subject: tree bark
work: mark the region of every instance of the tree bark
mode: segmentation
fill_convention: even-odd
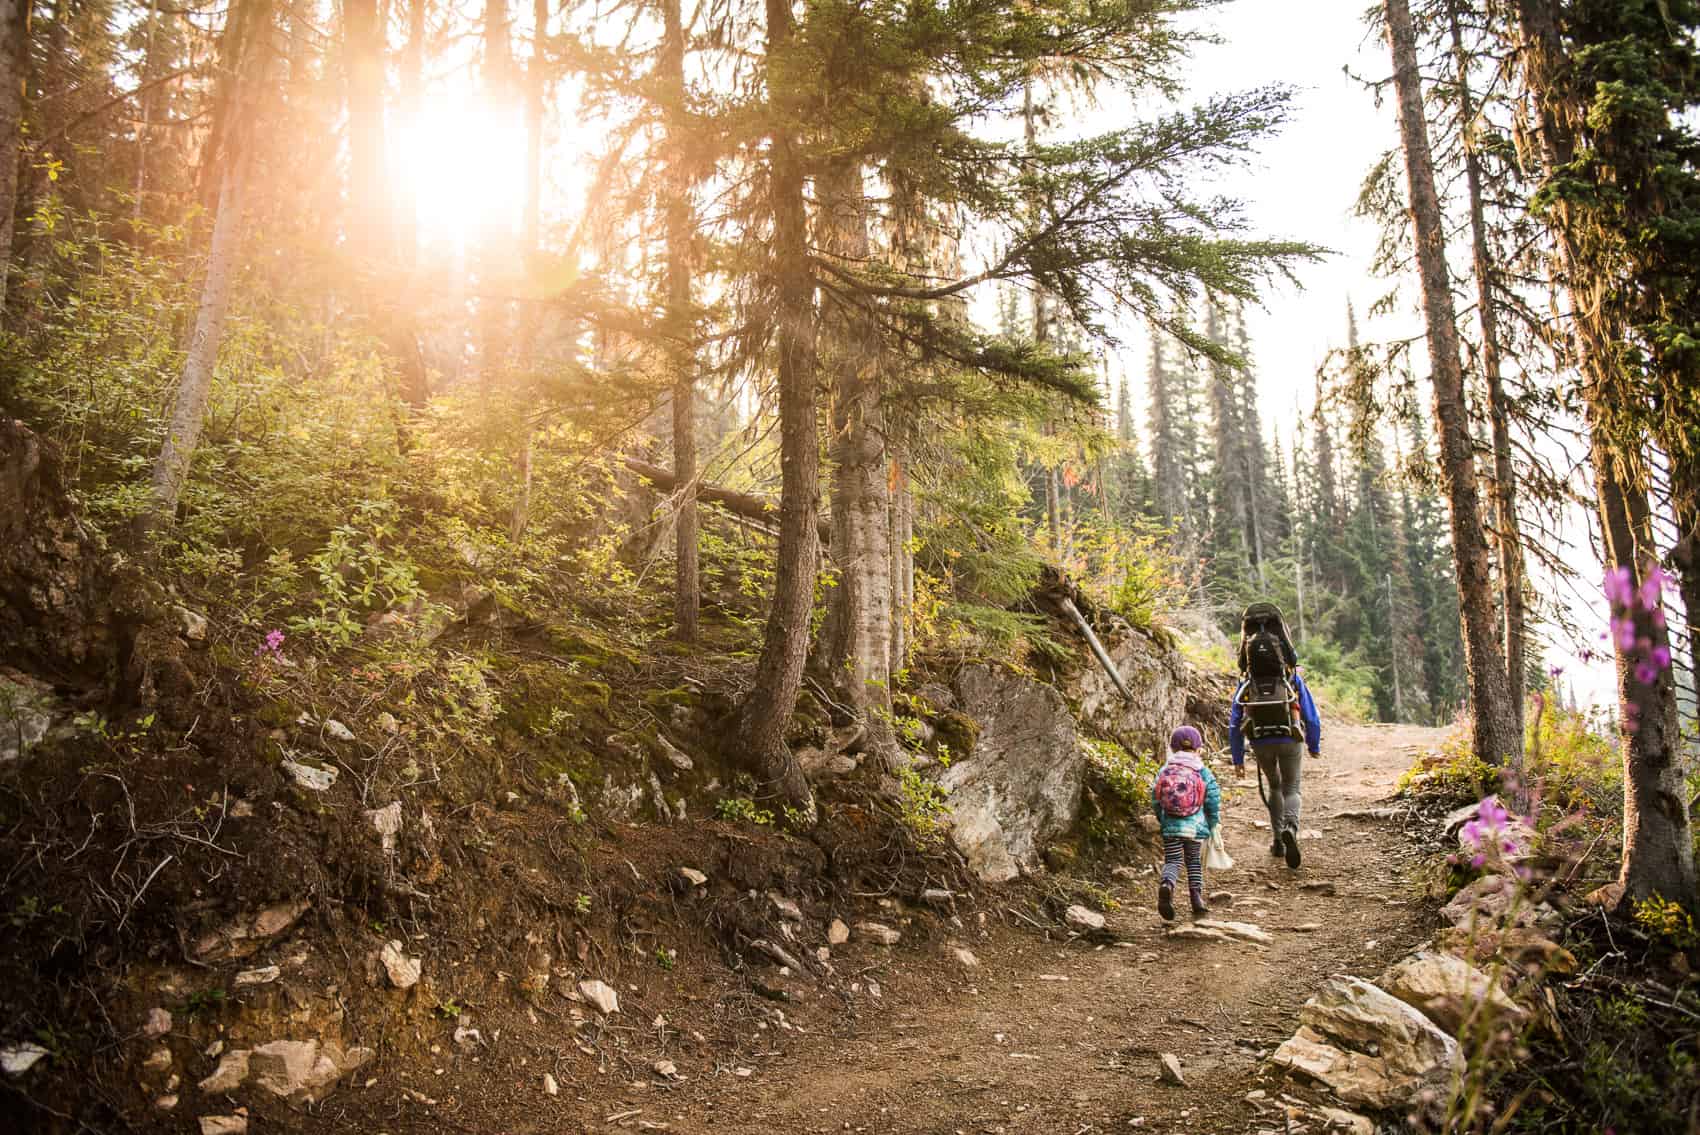
[[[888,437],[888,448],[892,451],[891,502],[891,551],[893,610],[892,614],[891,657],[887,668],[894,676],[906,666],[909,647],[909,628],[914,599],[914,563],[912,547],[914,514],[914,501],[908,476],[907,457],[903,446]]]
[[[533,0],[533,28],[532,51],[526,70],[525,96],[526,148],[523,173],[524,189],[521,220],[520,243],[528,277],[535,272],[541,260],[541,213],[542,173],[548,80],[547,48],[549,12],[548,0]],[[520,424],[522,436],[516,462],[518,490],[510,518],[509,535],[514,542],[520,541],[528,525],[534,484],[535,428],[528,414]],[[535,302],[523,303],[519,316],[518,367],[528,387],[527,396],[533,396],[533,375],[542,313]]]
[[[172,522],[201,432],[236,270],[251,153],[251,86],[262,83],[270,51],[271,9],[267,0],[252,0],[233,9],[226,37],[230,93],[225,103],[224,144],[218,153],[224,162],[208,256],[208,267],[178,385],[172,419],[152,472],[152,500],[138,527],[144,540]]]
[[[672,441],[674,468],[681,482],[675,505],[675,555],[674,634],[682,643],[697,639],[700,602],[696,427],[695,423],[696,371],[694,324],[691,311],[692,184],[685,153],[688,146],[688,95],[684,72],[685,46],[680,0],[663,0],[664,38],[659,67],[669,105],[668,129],[669,165],[665,212],[667,275],[666,316],[672,338],[669,360],[673,374],[672,409]]]
[[[1522,750],[1495,614],[1488,551],[1483,529],[1469,414],[1458,345],[1455,312],[1444,248],[1445,232],[1436,188],[1408,0],[1386,0],[1385,6],[1418,263],[1421,276],[1433,386],[1433,406],[1440,448],[1442,482],[1448,495],[1466,664],[1474,719],[1473,737],[1477,756],[1494,766],[1519,757]]]
[[[507,369],[509,348],[509,305],[502,293],[505,287],[507,261],[512,251],[511,220],[485,213],[479,247],[478,351],[480,392],[487,397],[495,392],[497,380]],[[508,0],[486,0],[483,21],[483,83],[492,107],[504,106],[511,95],[512,61]]]
[[[349,244],[363,273],[373,273],[393,255],[385,147],[384,110],[384,30],[380,22],[378,0],[342,0],[346,58],[350,189]]]
[[[1507,676],[1518,735],[1523,733],[1526,674],[1526,641],[1525,572],[1517,487],[1510,434],[1510,407],[1502,372],[1503,353],[1495,293],[1496,269],[1488,241],[1480,157],[1468,133],[1476,115],[1457,2],[1448,5],[1449,28],[1455,60],[1472,244],[1472,253],[1482,345],[1481,359],[1487,395],[1494,459],[1495,544],[1498,555],[1504,650]]]
[[[1633,903],[1657,896],[1694,906],[1697,902],[1693,838],[1681,761],[1681,738],[1677,717],[1673,668],[1661,667],[1655,680],[1647,683],[1636,671],[1647,654],[1670,647],[1666,626],[1638,607],[1632,612],[1614,611],[1618,618],[1632,617],[1635,642],[1651,644],[1644,650],[1616,649],[1616,679],[1624,726],[1624,849],[1618,884],[1617,907],[1626,914]],[[1598,419],[1591,422],[1594,438],[1591,448],[1608,570],[1628,568],[1632,584],[1638,591],[1646,573],[1657,565],[1647,493],[1627,482]]]
[[[802,769],[784,742],[792,718],[807,656],[818,555],[817,515],[819,462],[816,387],[814,287],[806,229],[805,177],[797,140],[784,125],[771,135],[768,185],[774,220],[772,247],[776,311],[775,351],[780,420],[782,480],[779,547],[772,603],[752,687],[739,709],[735,745],[774,791],[791,806],[813,817],[814,797]],[[792,49],[796,30],[789,0],[765,0],[769,101],[785,105],[789,94],[772,86]]]
[[[20,159],[21,127],[25,97],[25,83],[29,66],[30,0],[0,0],[0,312],[4,309],[12,254]]]
[[[1635,666],[1669,643],[1664,625],[1639,608],[1633,613],[1633,648],[1627,649],[1614,635],[1625,786],[1623,852],[1614,905],[1618,913],[1628,915],[1634,903],[1656,894],[1692,907],[1698,904],[1692,830],[1679,762],[1674,683],[1669,666],[1662,668],[1656,682],[1640,682]],[[1579,255],[1568,204],[1556,201],[1547,222],[1557,245],[1559,275],[1565,282],[1576,317],[1578,364],[1582,373],[1601,526],[1602,555],[1607,571],[1624,570],[1637,591],[1648,569],[1656,565],[1646,493],[1626,472],[1626,461],[1640,455],[1615,453],[1609,415],[1631,401],[1622,388],[1632,380],[1613,369],[1610,337],[1619,330],[1606,325],[1591,297],[1613,282],[1598,278]],[[1517,0],[1518,51],[1526,85],[1534,101],[1536,135],[1548,177],[1573,163],[1584,118],[1582,93],[1567,89],[1569,62],[1560,36],[1558,7],[1550,0]]]
[[[826,653],[827,675],[845,705],[852,708],[864,730],[864,745],[886,772],[895,773],[902,754],[891,721],[890,659],[893,608],[889,484],[879,360],[870,346],[876,337],[863,312],[850,300],[823,313],[821,321],[832,383],[832,557],[838,569],[838,581],[828,600],[836,608],[829,623],[835,633]],[[839,161],[818,181],[820,244],[824,252],[858,265],[871,257],[870,218],[861,165]]]
[[[1671,561],[1676,570],[1679,590],[1682,598],[1689,655],[1689,679],[1696,702],[1696,728],[1700,731],[1700,458],[1689,457],[1672,459],[1671,480],[1672,509],[1678,535],[1671,551]]]

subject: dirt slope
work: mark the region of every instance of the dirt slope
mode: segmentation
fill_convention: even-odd
[[[1323,759],[1307,764],[1304,827],[1324,834],[1304,842],[1305,864],[1295,873],[1271,858],[1255,778],[1237,786],[1228,779],[1225,828],[1236,868],[1213,874],[1208,887],[1235,896],[1214,917],[1254,922],[1275,935],[1273,946],[1164,940],[1150,880],[1118,886],[1113,927],[1132,941],[1112,946],[1051,943],[994,929],[971,945],[981,961],[950,989],[907,989],[897,970],[883,985],[890,1016],[855,1034],[792,1038],[782,1055],[746,1057],[744,1078],[732,1066],[681,1086],[672,1098],[635,1096],[607,1129],[665,1123],[674,1132],[956,1132],[1255,1131],[1263,1127],[1242,1097],[1256,1085],[1259,1056],[1293,1031],[1298,1008],[1322,977],[1337,971],[1373,976],[1426,935],[1428,926],[1410,870],[1416,857],[1400,831],[1384,820],[1332,818],[1385,797],[1416,750],[1438,744],[1441,732],[1413,727],[1335,727],[1328,734]],[[1189,1086],[1160,1083],[1157,1058],[1162,1051],[1178,1055]],[[879,979],[879,959],[865,951],[844,965],[860,963]]]

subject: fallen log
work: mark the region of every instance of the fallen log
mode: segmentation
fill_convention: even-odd
[[[710,483],[698,481],[696,492],[698,501],[715,504],[736,515],[771,525],[778,523],[778,503],[769,498],[730,489]],[[629,456],[623,463],[628,469],[664,492],[672,492],[679,487],[678,477],[670,470]],[[823,544],[830,540],[830,522],[823,518],[818,523],[819,537]]]
[[[1122,677],[1100,641],[1071,598],[1065,596],[1060,601],[1059,606],[1068,615],[1087,642],[1092,652],[1125,700],[1132,701],[1132,696]]]

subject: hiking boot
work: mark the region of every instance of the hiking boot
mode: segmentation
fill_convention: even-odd
[[[1192,891],[1190,895],[1191,910],[1195,919],[1210,914],[1210,908],[1205,904],[1201,891]]]
[[[1278,833],[1273,840],[1270,852],[1271,857],[1281,857],[1285,852],[1284,844],[1281,837]]]
[[[1158,899],[1158,910],[1161,917],[1166,921],[1173,921],[1175,917],[1173,901],[1173,886],[1167,883],[1162,883],[1159,888]]]
[[[1280,838],[1285,858],[1286,865],[1291,869],[1299,868],[1301,861],[1301,855],[1295,832],[1288,830],[1282,832]]]

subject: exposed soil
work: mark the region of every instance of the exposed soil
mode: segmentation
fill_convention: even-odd
[[[1306,863],[1295,873],[1271,857],[1255,780],[1225,781],[1226,829],[1237,867],[1209,879],[1219,918],[1253,922],[1275,935],[1274,946],[1165,940],[1151,876],[1112,882],[1114,944],[1069,940],[1054,916],[1080,891],[1062,875],[967,897],[948,868],[890,846],[889,828],[849,801],[834,805],[812,843],[722,822],[576,828],[543,799],[492,810],[478,805],[445,818],[441,851],[452,867],[438,886],[436,916],[420,922],[380,903],[320,905],[297,932],[229,968],[282,962],[284,979],[213,1003],[197,990],[229,985],[229,973],[130,962],[112,975],[129,993],[121,1004],[103,997],[116,1040],[23,1089],[39,1129],[198,1131],[198,1117],[248,1107],[252,1131],[463,1132],[1067,1132],[1142,1130],[1258,1131],[1244,1095],[1257,1081],[1259,1058],[1293,1030],[1299,1005],[1329,972],[1374,975],[1425,935],[1432,922],[1414,878],[1415,846],[1388,820],[1332,818],[1386,796],[1417,750],[1434,747],[1441,733],[1412,727],[1335,727],[1306,776]],[[194,1086],[217,1063],[206,1051],[302,1034],[340,1036],[381,1053],[319,1105],[291,1106],[254,1092],[209,1097]],[[139,1016],[150,1003],[174,1009],[178,1025],[165,1040],[183,1082],[174,1110],[157,1110],[140,1063],[159,1044],[138,1035]],[[399,932],[427,957],[426,981],[405,995],[362,973],[362,957]],[[814,958],[832,916],[882,921],[904,933],[897,948],[877,946],[858,933],[822,966]],[[601,977],[619,989],[622,1012],[605,1020],[571,997],[581,977]],[[781,937],[768,891],[796,900],[807,918],[793,941]],[[765,936],[802,961],[807,975],[768,965],[755,941]],[[1159,1083],[1158,1053],[1178,1055],[1190,1086]],[[956,888],[951,907],[930,908],[914,899],[923,884]],[[346,873],[364,854],[350,843],[325,860]],[[676,878],[679,866],[701,868],[712,882],[693,889]],[[541,995],[528,987],[540,965],[556,977]],[[970,948],[980,964],[965,968],[956,948]],[[678,1078],[656,1074],[658,1060],[672,1061]]]
[[[961,914],[966,932],[890,949],[854,941],[832,952],[841,983],[825,993],[790,985],[795,1002],[783,1005],[784,1025],[770,1008],[730,1014],[712,1042],[671,1048],[683,1080],[667,1085],[645,1074],[645,1057],[576,1078],[552,1099],[538,1090],[538,1065],[507,1065],[501,1078],[462,1065],[432,1095],[446,1095],[457,1077],[470,1104],[433,1115],[439,1129],[465,1131],[658,1130],[678,1132],[963,1132],[1256,1131],[1267,1127],[1243,1098],[1259,1081],[1259,1060],[1294,1029],[1298,1009],[1323,977],[1338,971],[1373,976],[1426,936],[1433,920],[1414,875],[1419,853],[1401,829],[1386,820],[1333,818],[1386,797],[1416,752],[1437,745],[1442,731],[1408,727],[1334,727],[1322,760],[1307,764],[1304,827],[1324,834],[1304,842],[1305,862],[1297,872],[1272,859],[1255,780],[1228,782],[1225,828],[1236,868],[1211,875],[1209,889],[1235,896],[1218,904],[1214,917],[1256,923],[1275,935],[1274,946],[1167,940],[1154,907],[1155,882],[1118,883],[1111,927],[1122,940],[1112,946],[1065,940],[1062,932],[1035,930],[1024,893]],[[1158,1081],[1158,1053],[1177,1054],[1189,1083],[1183,1088]],[[391,1122],[412,1130],[426,1115],[399,1105]],[[949,953],[956,942],[971,949],[981,964],[966,969]],[[659,1053],[653,1027],[633,1021]]]
[[[1111,923],[1123,940],[1113,946],[1052,942],[997,930],[971,945],[982,965],[937,989],[894,974],[883,990],[892,1008],[885,1020],[850,1035],[800,1037],[784,1054],[758,1064],[747,1081],[722,1075],[690,1086],[669,1102],[632,1100],[648,1118],[684,1132],[988,1132],[1227,1131],[1264,1129],[1242,1097],[1257,1085],[1259,1056],[1292,1033],[1299,1007],[1323,977],[1338,971],[1373,976],[1425,937],[1433,922],[1412,875],[1418,852],[1399,829],[1385,820],[1332,818],[1337,812],[1364,809],[1387,795],[1416,752],[1437,745],[1442,731],[1403,726],[1331,727],[1322,760],[1307,763],[1304,827],[1324,834],[1301,845],[1306,860],[1297,872],[1272,859],[1255,779],[1228,787],[1224,828],[1236,866],[1207,880],[1208,889],[1234,894],[1212,917],[1257,923],[1276,937],[1272,946],[1167,940],[1154,908],[1155,882],[1116,887],[1122,907]],[[1158,1053],[1177,1054],[1188,1082],[1185,1088],[1158,1082]],[[1332,884],[1332,892],[1305,891],[1304,884]]]

